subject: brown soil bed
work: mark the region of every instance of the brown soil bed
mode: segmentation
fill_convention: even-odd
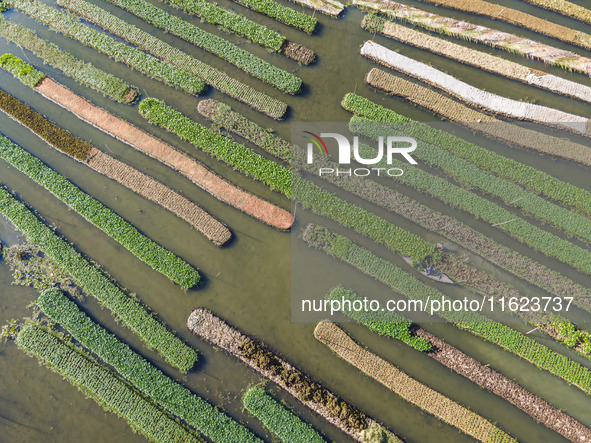
[[[561,139],[507,123],[459,103],[444,95],[399,77],[394,76],[374,67],[366,76],[366,81],[369,85],[392,95],[398,96],[415,104],[430,110],[450,120],[461,124],[477,132],[485,134],[499,140],[533,150],[542,152],[591,166],[591,151],[586,147],[565,139]]]
[[[284,389],[309,408],[323,417],[332,424],[357,441],[366,442],[366,434],[380,426],[383,432],[390,433],[354,407],[342,400],[336,395],[312,380],[292,365],[282,359],[263,346],[239,331],[205,308],[198,308],[191,313],[187,321],[187,326],[190,331],[213,345],[220,348],[229,353]],[[247,355],[253,355],[253,349],[257,350],[257,358],[248,358]],[[341,412],[338,416],[335,412],[335,407]]]
[[[290,213],[243,190],[236,187],[214,173],[193,159],[127,122],[92,104],[49,78],[45,78],[35,89],[46,97],[75,114],[83,120],[126,143],[136,149],[156,159],[183,174],[198,186],[220,200],[278,229],[287,230],[292,226],[292,217]]]
[[[307,48],[302,45],[286,40],[283,45],[280,52],[287,57],[299,62],[304,65],[308,65],[315,61],[316,55],[313,51]]]
[[[591,442],[591,430],[564,412],[559,410],[542,399],[496,371],[472,358],[435,336],[420,328],[414,331],[416,335],[430,342],[433,347],[428,355],[459,374],[469,379],[473,382],[508,401],[541,423],[570,440],[574,442]]]
[[[134,168],[117,160],[93,147],[90,158],[86,163],[94,170],[116,181],[145,198],[158,204],[184,220],[220,247],[231,239],[231,233],[228,228],[198,206],[168,187]]]

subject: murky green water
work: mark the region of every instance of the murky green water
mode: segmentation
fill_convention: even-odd
[[[412,407],[335,356],[312,337],[313,323],[290,323],[290,235],[276,231],[224,205],[167,168],[76,119],[1,71],[0,86],[68,130],[173,187],[227,223],[235,237],[230,246],[219,250],[176,217],[52,149],[6,116],[0,115],[1,131],[135,225],[143,232],[199,268],[205,277],[199,287],[186,293],[155,272],[15,170],[0,161],[0,180],[20,195],[84,253],[100,263],[125,287],[133,292],[201,353],[201,362],[191,374],[182,377],[141,345],[134,335],[115,324],[110,314],[90,299],[85,302],[93,316],[170,375],[247,424],[262,436],[266,435],[259,424],[242,411],[240,398],[246,387],[261,382],[260,376],[191,335],[183,325],[192,308],[204,305],[287,357],[291,361],[410,442],[458,442],[470,440],[452,428]],[[360,29],[361,12],[350,8],[339,21],[320,16],[320,31],[311,37],[222,0],[221,4],[284,33],[290,39],[316,50],[320,61],[307,68],[194,19],[189,20],[302,77],[306,86],[302,95],[291,97],[248,77],[234,67],[171,36],[155,32],[165,40],[277,98],[286,100],[292,109],[287,121],[277,123],[210,89],[205,95],[229,103],[233,108],[287,138],[293,121],[343,121],[351,116],[338,105],[345,93],[355,91],[410,117],[432,122],[439,119],[413,106],[374,91],[364,85],[364,75],[374,65],[358,56],[358,47],[372,36]],[[0,345],[0,442],[141,441],[124,422],[105,412],[9,343]],[[499,424],[513,436],[524,442],[558,442],[564,440],[514,407],[403,344],[374,335],[356,324],[344,325],[356,339],[413,376]],[[429,324],[424,327],[476,358],[487,363],[591,427],[591,400],[581,391],[495,347],[445,324]],[[590,106],[500,78],[376,36],[377,41],[404,54],[429,63],[475,85],[510,97],[534,99],[539,103],[591,118]],[[47,29],[19,13],[9,12],[8,17],[35,29],[40,35],[140,87],[143,95],[165,99],[169,104],[203,123],[195,108],[199,100],[165,86]],[[94,102],[184,150],[236,184],[287,209],[290,202],[159,129],[147,126],[134,107],[116,104],[46,66],[47,74]],[[308,284],[317,297],[339,282],[366,295],[388,296],[387,288],[298,243],[293,246],[313,263],[322,261],[322,274],[310,276]],[[482,144],[591,191],[588,169],[481,139]],[[591,279],[528,249],[482,223],[418,193],[400,186],[401,191],[436,209],[458,217],[496,239],[586,285],[591,285]],[[26,306],[37,297],[32,289],[12,286],[8,266],[0,263],[0,324],[27,314]],[[349,441],[345,436],[274,387],[270,388],[333,441]],[[513,0],[502,3],[591,33],[590,27]],[[543,292],[473,257],[473,264],[486,269],[531,295]],[[590,79],[504,53],[509,59],[590,85]],[[434,242],[441,238],[415,226],[398,216],[387,215],[392,221]],[[11,244],[19,239],[5,220],[0,219],[0,240]],[[98,1],[94,2],[149,31],[152,27],[110,5]],[[1,40],[0,48],[42,66],[37,58]],[[591,363],[534,332],[541,341],[591,368]],[[516,28],[486,19],[470,17],[472,21],[515,32]],[[296,225],[297,233],[308,219],[336,228],[333,223],[308,215]],[[520,33],[562,47],[568,46],[529,32]],[[468,292],[455,288],[445,288],[447,295],[462,296]],[[444,10],[412,1],[414,5],[438,12]],[[385,249],[371,246],[381,256],[392,258]],[[349,232],[353,239],[368,247],[371,243]],[[573,312],[577,320],[590,320],[585,313]],[[528,332],[528,325],[516,324],[516,328]],[[469,17],[456,11],[455,17]]]

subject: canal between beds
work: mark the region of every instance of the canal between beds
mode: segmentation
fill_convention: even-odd
[[[314,324],[290,322],[290,250],[323,267],[322,272],[305,281],[312,297],[320,297],[335,284],[343,284],[368,297],[389,295],[386,287],[306,247],[302,241],[291,242],[290,234],[276,231],[235,210],[229,208],[166,167],[76,119],[1,71],[0,86],[65,128],[117,158],[131,164],[189,197],[228,225],[235,236],[230,245],[219,250],[175,216],[56,151],[3,114],[0,118],[2,132],[139,228],[142,232],[190,262],[202,272],[204,279],[198,287],[186,293],[152,270],[14,169],[0,160],[0,179],[85,254],[98,262],[124,287],[136,295],[201,353],[200,364],[186,376],[173,371],[153,352],[146,350],[134,335],[114,322],[110,314],[89,297],[83,305],[88,313],[173,377],[270,440],[258,422],[243,411],[240,399],[246,388],[264,380],[240,363],[191,335],[184,326],[191,309],[203,305],[286,357],[291,362],[410,442],[459,442],[471,440],[460,432],[411,406],[335,356],[312,337]],[[423,121],[438,121],[436,117],[400,100],[376,92],[364,84],[365,73],[375,66],[358,55],[359,46],[373,36],[359,28],[363,14],[352,7],[338,21],[321,15],[318,33],[308,36],[224,0],[219,3],[285,34],[289,39],[315,50],[320,60],[307,68],[172,9],[167,9],[302,77],[305,87],[301,96],[286,96],[207,53],[158,30],[154,34],[239,79],[289,103],[288,119],[277,123],[210,88],[204,97],[221,100],[261,125],[275,129],[283,137],[290,138],[290,124],[295,121],[347,121],[350,115],[339,106],[344,94],[354,91],[398,112]],[[143,441],[124,422],[109,414],[9,343],[0,344],[0,442]],[[564,440],[514,407],[403,344],[373,334],[357,324],[343,325],[357,340],[414,377],[483,415],[523,442]],[[584,393],[520,359],[447,324],[431,322],[424,327],[484,363],[490,365],[591,427],[591,403]],[[47,66],[30,53],[1,40],[0,52],[10,52],[40,67],[53,78],[102,107],[155,134],[194,157],[234,183],[281,206],[289,209],[290,201],[239,174],[164,131],[150,126],[137,114],[137,107],[114,103]],[[591,117],[588,105],[493,76],[378,36],[375,40],[406,55],[428,63],[486,90]],[[209,125],[195,110],[199,100],[163,85],[47,29],[19,13],[10,10],[7,17],[25,25],[70,52],[105,69],[139,87],[142,95],[159,98],[203,124]],[[458,127],[457,133],[591,191],[587,168],[481,139]],[[476,220],[399,184],[396,189],[434,208],[455,216],[498,240],[588,286],[591,279],[532,251]],[[6,264],[0,262],[0,324],[29,314],[27,307],[36,297],[35,290],[11,285],[11,275]],[[268,388],[291,406],[332,441],[349,441],[344,435],[272,385]],[[307,221],[315,221],[342,232],[403,267],[403,260],[332,223],[302,211],[293,232],[299,234]],[[591,31],[590,27],[514,0],[502,3],[581,30]],[[490,271],[529,295],[543,292],[469,255],[474,265]],[[498,54],[515,61],[590,85],[590,79],[508,54]],[[377,211],[395,223],[432,241],[444,240],[436,234],[428,233],[399,216]],[[0,241],[9,245],[21,240],[8,222],[0,217]],[[536,332],[532,336],[591,368],[591,363]],[[152,27],[104,2],[93,1],[148,31]],[[483,18],[468,17],[472,21],[515,32],[514,27]],[[569,46],[523,30],[522,34],[563,48]],[[424,9],[447,12],[461,18],[469,16],[416,2],[409,2]],[[445,293],[459,298],[469,293],[458,287],[445,287]],[[570,315],[578,321],[589,320],[589,316],[577,310]],[[513,326],[525,332],[532,328],[516,321]]]

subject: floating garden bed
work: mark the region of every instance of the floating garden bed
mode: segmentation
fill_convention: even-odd
[[[65,11],[50,7],[37,0],[14,0],[12,3],[17,9],[48,26],[53,30],[69,37],[141,72],[145,75],[192,94],[198,94],[204,91],[206,86],[205,82],[186,71],[167,62],[158,59],[136,48],[125,44],[80,22],[77,17]]]
[[[317,23],[317,19],[283,5],[273,0],[232,0],[248,8],[268,16],[278,21],[310,34],[314,33]]]
[[[295,367],[282,359],[261,344],[248,337],[205,308],[200,308],[193,311],[187,321],[187,326],[190,331],[215,346],[221,348],[280,386],[310,409],[316,412],[332,424],[359,442],[371,442],[367,435],[373,433],[382,435],[383,441],[395,443],[400,441],[397,437],[366,415],[321,385],[315,382]]]
[[[529,121],[548,126],[552,126],[584,135],[590,135],[591,121],[587,118],[543,106],[511,99],[494,94],[475,87],[459,80],[429,65],[422,63],[391,50],[372,41],[367,41],[361,48],[361,55],[375,62],[431,85],[472,106],[486,110],[495,114],[502,115],[519,120]]]
[[[342,13],[345,8],[344,4],[336,0],[290,0],[297,4],[302,5],[330,16],[337,17]]]
[[[26,324],[20,331],[15,341],[19,348],[30,356],[36,358],[39,362],[60,375],[77,388],[87,397],[92,399],[106,410],[113,413],[126,420],[133,430],[139,432],[150,441],[165,443],[192,442],[199,442],[203,441],[171,417],[143,397],[114,374],[104,367],[95,362],[91,355],[67,342],[65,338],[59,338],[46,330],[31,324]]]
[[[144,0],[108,0],[112,3],[130,12],[149,23],[162,29],[166,32],[177,36],[231,63],[243,71],[287,93],[296,94],[300,92],[302,81],[299,77],[281,69],[224,39],[201,29],[176,16],[172,15]],[[64,0],[61,4],[71,10],[85,17],[90,17],[92,21],[104,27],[112,28],[118,25],[109,16],[104,16],[104,10],[91,6],[88,2],[77,0]],[[209,68],[214,78],[218,76],[213,68]],[[203,77],[203,80],[209,83],[209,78]],[[100,18],[96,17],[98,12]]]
[[[581,6],[571,2],[563,0],[522,0],[526,2],[534,5],[566,16],[586,23],[591,24],[591,10],[585,8]]]
[[[122,80],[90,64],[86,63],[63,51],[55,45],[44,40],[32,31],[17,24],[10,22],[0,15],[0,33],[3,37],[28,50],[40,58],[46,63],[61,71],[78,82],[103,94],[114,100],[129,103],[134,102],[138,95],[137,89],[131,86]],[[6,54],[0,64],[4,69],[8,69],[14,74],[19,65],[10,55]]]
[[[11,194],[6,188],[0,187],[0,213],[7,217],[22,234],[55,262],[58,266],[71,275],[74,282],[86,293],[94,297],[113,313],[114,317],[138,335],[149,348],[156,349],[167,362],[183,372],[189,371],[195,364],[198,359],[197,353],[169,330],[143,304],[120,289],[102,269],[81,254],[70,244],[60,237]]]
[[[366,82],[371,86],[393,95],[399,96],[450,120],[461,124],[476,132],[484,134],[493,138],[529,149],[563,158],[589,166],[591,162],[591,151],[585,146],[561,138],[555,137],[499,120],[493,117],[468,107],[432,90],[399,77],[394,76],[374,67],[367,75]]]
[[[579,55],[570,51],[556,48],[536,41],[482,26],[473,24],[466,21],[443,16],[401,4],[391,0],[353,0],[353,4],[362,9],[382,13],[388,17],[398,20],[408,22],[416,26],[424,28],[434,32],[490,46],[569,70],[591,75],[591,59]]]
[[[243,398],[243,404],[247,411],[261,421],[266,428],[282,442],[287,443],[321,443],[325,442],[321,435],[317,432],[307,423],[303,421],[296,415],[262,389],[258,387],[253,387],[247,391]]]
[[[255,153],[251,150],[222,136],[199,124],[157,99],[149,98],[142,100],[139,106],[139,113],[151,123],[162,127],[218,159],[228,164],[237,170],[250,177],[265,183],[273,190],[278,191],[291,198],[291,172],[286,168]]]
[[[479,441],[487,443],[501,443],[518,442],[516,440],[488,420],[464,407],[449,398],[414,379],[390,363],[357,344],[349,335],[333,323],[325,321],[318,323],[314,331],[314,337],[343,359],[371,378],[377,381],[405,400],[443,421],[457,428],[463,432]]]
[[[247,443],[262,443],[250,431],[207,402],[167,376],[124,343],[92,320],[59,290],[54,289],[43,292],[37,302],[42,311],[66,330],[79,342],[110,365],[136,388],[165,410],[180,418],[216,443],[232,443],[236,442]]]
[[[432,52],[468,65],[494,73],[503,77],[519,81],[526,84],[591,103],[591,87],[537,70],[519,64],[496,56],[448,41],[384,19],[377,15],[365,15],[361,26],[368,31],[375,32],[409,45]]]

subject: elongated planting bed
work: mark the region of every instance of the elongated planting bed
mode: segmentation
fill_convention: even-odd
[[[174,15],[168,13],[144,0],[108,0],[112,3],[130,12],[149,23],[163,30],[187,41],[231,63],[243,71],[290,94],[297,94],[301,90],[302,81],[299,77],[279,68],[259,57],[241,48],[225,39],[205,31]],[[80,1],[69,1],[63,5],[84,16],[95,15],[94,8],[89,7],[88,3]]]
[[[390,0],[353,0],[353,4],[362,9],[382,13],[388,17],[397,20],[404,21],[422,28],[445,35],[486,45],[537,60],[572,71],[580,72],[586,75],[591,75],[591,59],[577,54],[571,51],[560,49],[529,39],[465,21],[436,14]]]
[[[494,394],[504,399],[529,415],[537,421],[541,423],[572,441],[584,442],[591,438],[591,430],[584,425],[508,378],[493,369],[489,365],[485,365],[423,329],[416,326],[413,331],[417,339],[423,340],[429,345],[427,355],[448,368]],[[378,334],[396,339],[398,338],[397,332],[392,328],[392,324],[398,321],[395,312],[374,313],[370,312],[343,310],[344,314]],[[324,228],[309,224],[304,233],[304,241],[316,243],[321,246],[322,238],[316,238],[315,232],[321,229],[320,236],[324,233]],[[345,296],[361,299],[361,297],[337,286],[326,297],[338,299]]]
[[[337,0],[290,0],[295,3],[334,17],[338,17],[345,9],[345,5]]]
[[[315,382],[302,372],[260,344],[239,331],[205,308],[198,308],[191,313],[187,321],[187,326],[190,331],[215,346],[221,348],[280,386],[310,409],[316,412],[355,440],[361,442],[369,442],[366,437],[370,430],[389,438],[388,442],[401,442],[398,438],[372,419],[319,384]]]
[[[313,332],[316,339],[325,345],[340,357],[405,400],[451,425],[479,441],[487,443],[508,443],[517,441],[494,424],[445,396],[414,379],[390,363],[357,344],[350,336],[332,322],[325,321],[318,324]]]
[[[48,6],[37,0],[14,0],[11,4],[17,9],[51,28],[53,30],[69,37],[139,71],[147,76],[184,91],[195,95],[203,92],[206,86],[205,81],[170,63],[163,61],[136,48],[125,44],[79,21],[79,19],[71,13]]]
[[[365,15],[361,26],[368,31],[378,33],[403,43],[432,52],[456,61],[514,80],[533,86],[591,103],[591,87],[578,83],[532,68],[477,50],[448,41],[387,20],[377,15]]]
[[[591,165],[591,151],[587,147],[562,138],[559,138],[503,121],[466,106],[452,99],[426,87],[392,75],[374,67],[366,76],[366,83],[389,94],[395,95],[432,111],[447,119],[461,124],[474,131],[511,144],[574,161],[589,166]]]
[[[79,83],[89,87],[105,95],[114,100],[129,103],[134,102],[138,95],[137,89],[131,86],[124,81],[92,65],[76,58],[53,44],[46,41],[30,30],[18,24],[10,22],[0,15],[0,35],[6,39],[30,51],[46,63],[61,71]],[[12,72],[16,69],[19,73],[23,68],[20,62],[15,62],[16,57],[6,54],[0,60],[1,67]],[[35,85],[30,84],[33,88]]]
[[[260,13],[268,16],[280,22],[310,34],[314,33],[317,23],[317,19],[308,15],[285,6],[273,0],[233,0],[235,2]]]
[[[114,413],[128,422],[132,429],[139,432],[150,441],[165,443],[191,442],[204,442],[187,429],[172,417],[166,414],[107,369],[95,362],[91,355],[61,338],[36,325],[26,324],[20,331],[15,341],[18,347],[28,355],[35,358],[46,367],[59,374],[88,397],[92,399],[106,410]]]
[[[121,341],[115,336],[93,321],[59,290],[51,289],[44,292],[36,302],[42,311],[66,330],[80,343],[111,366],[137,389],[169,413],[180,418],[213,441],[220,443],[263,443],[257,438],[250,431],[227,415],[167,376]]]
[[[303,421],[294,413],[288,409],[261,388],[257,387],[253,387],[247,391],[243,398],[243,404],[248,412],[260,420],[267,429],[284,443],[321,443],[325,442],[321,435],[317,432],[307,423]]]
[[[586,23],[591,24],[591,10],[585,8],[574,3],[564,0],[522,0],[531,4],[566,16]]]
[[[111,311],[115,318],[139,336],[148,348],[155,349],[170,364],[183,372],[189,371],[195,364],[198,359],[197,352],[183,342],[151,313],[142,303],[119,288],[110,277],[98,266],[82,255],[69,243],[60,237],[5,188],[0,186],[0,211],[29,241],[35,245],[65,272],[71,275],[72,279],[85,293],[94,297],[105,307]]]
[[[127,188],[163,207],[184,220],[216,244],[221,245],[227,242],[232,235],[226,227],[197,205],[170,188],[130,166],[106,154],[89,144],[75,137],[65,130],[54,124],[25,104],[5,94],[5,106],[1,108],[13,118],[28,128],[54,148],[85,164],[96,171],[118,182]],[[144,252],[145,257],[152,257],[151,260],[155,265],[165,257]],[[194,277],[182,283],[184,287],[193,287],[198,280]],[[176,272],[172,268],[167,274],[180,272],[180,267]],[[51,80],[46,78],[40,83],[45,84]]]
[[[472,106],[478,107],[493,113],[520,120],[529,121],[549,126],[554,126],[583,135],[591,135],[591,123],[589,119],[559,110],[543,106],[511,99],[494,94],[475,87],[459,80],[429,65],[422,63],[391,50],[370,40],[365,42],[360,51],[362,56],[382,65],[429,84],[455,97]]]
[[[457,326],[518,356],[564,380],[576,386],[587,394],[591,394],[591,370],[556,352],[527,336],[500,323],[490,320],[478,312],[466,311],[456,311],[452,309],[441,309],[436,315]],[[446,308],[443,301],[448,299],[451,307],[452,299],[387,261],[378,257],[370,251],[359,246],[347,238],[323,228],[312,225],[303,236],[308,244],[346,263],[381,282],[396,292],[410,299],[425,303],[435,300],[441,301],[441,307]]]

